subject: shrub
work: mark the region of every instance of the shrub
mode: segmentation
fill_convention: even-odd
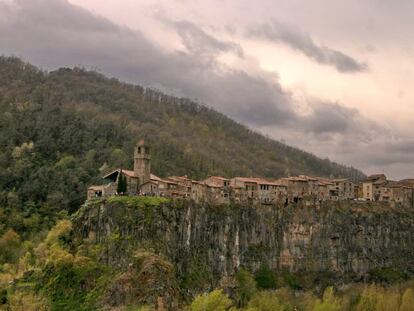
[[[262,289],[275,289],[277,286],[277,282],[276,275],[266,266],[262,266],[256,274],[255,279],[257,283],[257,286]]]
[[[282,303],[277,297],[274,292],[270,291],[261,291],[256,294],[251,300],[248,305],[247,311],[286,311],[291,310],[291,306],[288,304]]]
[[[197,296],[190,306],[190,311],[224,311],[231,307],[232,303],[228,296],[223,293],[222,290],[214,290],[214,291]]]
[[[246,306],[249,301],[252,297],[257,291],[256,284],[256,282],[252,276],[249,272],[243,269],[241,269],[236,273],[235,277],[237,285],[236,293],[237,301],[237,306],[242,307]]]

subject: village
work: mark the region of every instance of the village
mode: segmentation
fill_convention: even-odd
[[[132,195],[155,196],[186,199],[214,204],[242,203],[259,204],[287,204],[301,201],[316,204],[325,201],[355,201],[364,202],[368,201],[385,202],[407,206],[414,207],[414,179],[407,179],[399,181],[388,180],[384,174],[371,175],[364,180],[357,182],[346,179],[333,179],[318,177],[312,177],[303,175],[290,177],[285,177],[275,180],[252,177],[241,177],[227,178],[219,176],[211,176],[201,181],[194,180],[185,176],[172,176],[161,178],[151,173],[151,158],[150,147],[146,145],[144,140],[140,140],[135,147],[134,156],[134,170],[119,168],[103,176],[104,185],[88,187],[87,198],[92,199],[98,197],[108,197],[116,195]]]

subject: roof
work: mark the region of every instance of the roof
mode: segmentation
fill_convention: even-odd
[[[402,184],[408,187],[414,187],[414,179],[405,179],[400,181],[398,181]]]
[[[134,171],[132,170],[123,169],[117,168],[119,169],[113,170],[113,171],[109,173],[104,176],[103,175],[103,179],[107,179],[108,178],[115,173],[119,173],[121,170],[124,175],[125,175],[132,178],[137,178]],[[150,174],[150,179],[156,181],[161,181],[163,180],[159,177],[153,174]]]
[[[350,180],[347,178],[339,178],[337,179],[333,179],[330,181],[335,182],[345,182]]]
[[[396,188],[406,188],[408,189],[412,187],[410,187],[405,185],[404,183],[395,181],[389,181],[383,185],[385,186],[383,187]]]
[[[380,180],[386,180],[386,176],[383,174],[373,174],[375,175],[371,175],[367,177],[364,181],[365,182],[370,182]]]
[[[87,189],[89,190],[96,191],[103,191],[104,189],[104,185],[101,185],[97,186],[91,186]]]
[[[150,179],[156,181],[161,181],[163,180],[159,177],[153,174],[150,174]]]
[[[303,177],[283,177],[285,178],[281,178],[281,180],[293,181],[296,182],[294,181],[301,182],[306,182],[309,180]]]
[[[228,181],[229,179],[224,177],[218,176],[210,176],[206,179],[211,178],[218,179],[224,181]]]
[[[307,180],[308,181],[315,181],[319,180],[317,178],[304,175],[300,175],[297,177],[302,178],[303,178]]]
[[[318,180],[317,183],[318,185],[322,186],[335,185],[333,184],[335,183],[330,180]]]
[[[262,185],[268,185],[281,186],[285,186],[278,181],[271,181],[261,178],[257,178],[249,177],[251,178],[241,177],[237,177],[233,178],[243,182],[252,183],[256,183]]]

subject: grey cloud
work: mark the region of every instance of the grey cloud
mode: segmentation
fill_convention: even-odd
[[[253,27],[246,32],[249,37],[264,39],[277,43],[284,43],[293,49],[301,52],[308,57],[321,64],[334,66],[339,72],[347,73],[364,71],[367,69],[367,65],[358,61],[342,52],[323,46],[317,45],[309,35],[294,27],[275,21],[274,22],[258,25]]]
[[[190,51],[189,53],[175,52],[167,52],[154,45],[140,32],[120,27],[106,19],[95,15],[79,7],[72,5],[65,0],[15,0],[20,8],[9,15],[6,23],[0,24],[0,39],[2,43],[0,53],[16,55],[47,69],[51,69],[62,66],[80,65],[95,68],[104,73],[132,82],[155,87],[180,95],[195,98],[238,120],[250,125],[263,124],[282,124],[295,116],[289,104],[289,94],[283,91],[280,86],[261,77],[254,77],[242,71],[224,68],[216,63],[213,57],[207,62],[198,53],[209,53],[214,55],[217,51],[237,49],[234,45],[216,40],[190,23],[180,22],[175,25],[183,34]]]
[[[206,33],[202,28],[195,24],[191,22],[187,21],[171,21],[165,18],[164,17],[164,22],[176,29],[188,51],[201,56],[205,55],[214,56],[222,52],[232,52],[236,53],[239,57],[243,57],[243,50],[240,45],[236,44],[232,42],[219,40],[216,38]]]

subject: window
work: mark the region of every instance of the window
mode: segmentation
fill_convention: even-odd
[[[138,147],[138,154],[141,154],[141,147]]]

